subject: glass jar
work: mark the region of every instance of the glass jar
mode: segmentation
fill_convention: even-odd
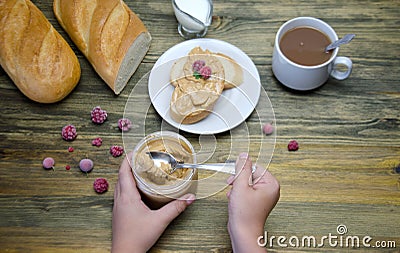
[[[153,151],[161,151],[169,153],[179,160],[188,163],[196,163],[196,157],[193,146],[186,138],[172,131],[160,131],[148,135],[141,140],[136,146],[133,151],[132,162],[132,169],[136,182],[138,188],[142,196],[142,200],[152,209],[158,209],[167,203],[188,193],[196,194],[197,188],[197,180],[198,176],[197,169],[177,169],[173,174],[167,173],[171,165],[155,163],[146,152]]]

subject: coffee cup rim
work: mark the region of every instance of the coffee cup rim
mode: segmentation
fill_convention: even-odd
[[[334,49],[334,50],[330,58],[326,61],[318,65],[311,66],[303,65],[294,62],[288,58],[284,55],[280,48],[279,42],[283,29],[285,28],[291,23],[295,22],[299,20],[311,20],[315,22],[319,23],[323,25],[333,34],[334,40],[332,41],[337,41],[338,37],[336,33],[332,27],[327,23],[320,19],[312,17],[306,16],[300,16],[302,17],[297,17],[289,20],[285,22],[285,23],[281,25],[276,34],[275,41],[275,45],[278,52],[283,59],[284,59],[290,64],[297,67],[305,69],[315,69],[326,66],[327,65],[331,63],[336,57],[338,53],[339,49],[339,48]],[[293,26],[296,27],[307,26],[315,28],[319,30],[321,30],[311,25],[300,25],[298,26]],[[332,40],[331,36],[324,31],[321,32],[324,32]]]

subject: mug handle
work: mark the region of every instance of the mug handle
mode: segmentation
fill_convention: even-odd
[[[336,57],[333,63],[333,69],[331,73],[330,74],[332,77],[338,80],[343,80],[347,78],[348,78],[352,71],[352,61],[347,57]],[[341,71],[340,68],[337,68],[341,65],[343,65],[347,68],[345,71]]]

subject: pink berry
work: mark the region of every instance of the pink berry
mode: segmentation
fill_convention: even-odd
[[[124,131],[128,131],[131,128],[132,124],[130,120],[126,118],[122,118],[118,120],[118,126],[120,130],[124,132]]]
[[[193,63],[192,68],[194,72],[200,72],[201,68],[205,66],[205,61],[201,60],[197,60]]]
[[[209,66],[205,66],[201,68],[199,72],[199,73],[202,77],[203,79],[207,79],[211,77],[212,71],[210,67]]]
[[[65,169],[68,170],[70,170],[71,169],[70,165],[66,165]]]
[[[394,170],[396,173],[400,173],[400,164],[398,164],[394,169]]]
[[[115,146],[111,146],[110,149],[110,154],[114,157],[118,157],[122,155],[124,151],[123,147],[122,146],[118,146],[114,145]]]
[[[42,164],[44,169],[52,169],[54,170],[55,161],[54,159],[50,157],[46,157],[43,161]]]
[[[79,162],[79,166],[82,172],[90,172],[93,168],[94,165],[92,160],[90,159],[83,159]]]
[[[70,124],[71,125],[67,125],[62,128],[62,137],[64,140],[71,141],[75,140],[75,139],[77,136],[77,132],[75,126]]]
[[[72,147],[68,147],[68,152],[73,152],[74,150],[74,148]]]
[[[288,145],[288,150],[291,151],[297,151],[299,149],[299,145],[297,141],[295,140],[291,140]]]
[[[95,124],[100,124],[104,123],[104,122],[107,118],[107,113],[106,111],[101,109],[100,106],[95,106],[91,112],[91,118],[92,122],[97,123]]]
[[[100,194],[106,192],[108,189],[109,185],[106,179],[104,178],[97,178],[94,182],[93,186],[95,191]]]
[[[100,147],[102,144],[102,139],[99,137],[96,138],[92,140],[92,145],[95,146]]]
[[[271,125],[273,124],[267,123],[265,124],[264,125],[262,129],[263,133],[267,135],[271,135],[273,133],[274,129],[275,128]]]

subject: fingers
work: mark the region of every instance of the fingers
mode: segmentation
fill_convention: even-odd
[[[227,191],[226,195],[229,201],[230,199],[232,189],[231,191],[231,189]]]
[[[253,185],[255,185],[259,182],[263,180],[267,175],[267,173],[271,173],[268,170],[261,166],[259,166],[257,165],[252,177],[253,181]]]
[[[247,153],[241,153],[238,158],[236,162],[236,166],[235,169],[236,173],[235,178],[232,184],[235,186],[237,185],[241,186],[245,186],[248,187],[249,185],[249,178],[251,178],[252,171],[251,170],[252,163]]]
[[[233,185],[232,184],[235,179],[235,175],[231,175],[227,180],[227,184],[229,185]]]
[[[165,205],[157,211],[166,224],[170,223],[175,218],[186,209],[186,207],[193,203],[195,199],[195,195],[193,194],[187,194],[178,199],[174,200]]]
[[[265,174],[267,170],[263,167],[259,165],[256,165],[256,169],[253,174],[253,179],[256,179],[261,177]]]
[[[267,176],[266,174],[270,174],[268,170],[261,166],[255,165],[256,169],[252,175],[249,175],[248,180],[248,186],[252,186],[263,180],[263,178]],[[239,157],[236,165],[236,175],[232,175],[227,179],[227,183],[228,185],[232,185],[233,183],[242,171],[243,169],[248,168],[247,161],[242,166],[241,160],[247,157],[246,153],[242,153]],[[243,173],[247,176],[247,172]],[[252,168],[251,165],[250,163],[250,168]]]
[[[136,187],[136,184],[133,176],[132,171],[130,164],[131,163],[132,153],[128,153],[130,154],[127,154],[122,163],[120,167],[117,184],[115,190],[115,195],[125,194],[129,194],[131,197],[136,198],[140,198],[140,195]]]

